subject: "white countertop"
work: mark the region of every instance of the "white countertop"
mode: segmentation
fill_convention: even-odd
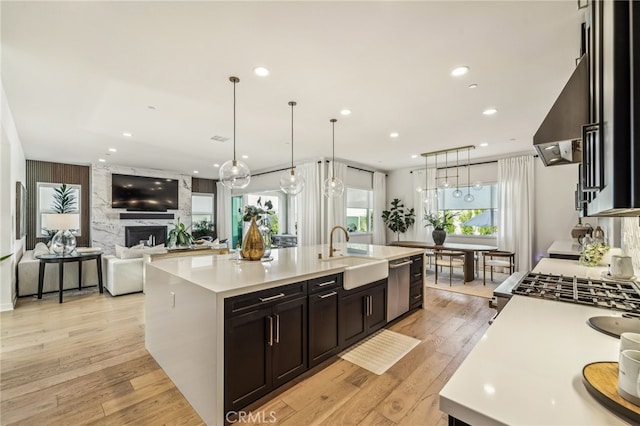
[[[335,255],[336,261],[323,261],[318,259],[318,253],[322,253],[324,260],[328,257],[328,245],[319,245],[274,249],[271,253],[272,261],[234,261],[234,254],[224,255],[205,255],[158,259],[146,264],[146,267],[154,267],[179,277],[227,297],[318,277],[334,273],[343,272],[346,265],[341,265],[338,260],[340,256],[352,256],[391,260],[413,255],[424,253],[424,249],[416,248],[341,243],[333,245],[340,250]],[[365,253],[347,253],[347,247],[365,250]]]
[[[602,361],[617,361],[620,340],[592,329],[586,322],[592,316],[620,316],[621,312],[581,305],[514,295],[440,393],[440,409],[452,416],[472,425],[614,425],[627,423],[595,400],[587,391],[582,381],[582,368],[588,363]],[[533,271],[568,276],[599,278],[606,267],[586,267],[572,260],[542,258]]]
[[[572,240],[555,240],[547,250],[547,254],[576,255],[580,255],[582,249],[580,245],[576,242]]]

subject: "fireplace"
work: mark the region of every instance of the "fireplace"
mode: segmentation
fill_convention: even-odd
[[[131,247],[142,242],[149,246],[153,246],[166,243],[167,233],[167,226],[127,226],[125,229],[125,243],[126,247]]]

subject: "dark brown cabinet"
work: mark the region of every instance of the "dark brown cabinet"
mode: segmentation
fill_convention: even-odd
[[[424,254],[413,256],[411,258],[410,278],[409,307],[411,309],[422,307],[423,303],[423,287],[424,259]]]
[[[355,343],[369,334],[383,327],[386,323],[387,280],[385,279],[353,290],[343,291],[339,301],[339,325],[341,348],[345,348]]]
[[[225,299],[225,412],[240,409],[305,371],[307,367],[307,299],[306,282],[303,282],[231,298]]]
[[[329,358],[340,350],[338,319],[339,293],[342,286],[342,274],[334,275],[313,280],[309,280],[308,288],[309,290],[308,305],[309,311],[309,367],[312,367]]]

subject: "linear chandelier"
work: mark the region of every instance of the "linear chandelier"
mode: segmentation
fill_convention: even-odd
[[[429,188],[428,180],[425,176],[425,191],[426,191],[425,202],[429,199],[431,190],[436,192],[432,195],[437,201],[437,196],[438,187],[441,186],[446,189],[451,187],[448,170],[449,166],[448,161],[448,153],[455,153],[456,157],[456,176],[456,190],[451,194],[455,198],[461,198],[462,192],[459,188],[459,152],[467,150],[467,194],[463,199],[467,202],[471,202],[475,199],[469,192],[471,187],[470,180],[470,150],[475,149],[475,145],[468,145],[459,147],[423,153],[421,154],[425,159],[425,175],[427,177],[426,169],[428,166],[429,157],[435,157],[436,181],[434,188]],[[444,169],[445,171],[445,177],[438,176],[438,157],[444,155],[445,157]],[[473,188],[477,190],[482,189],[482,182],[478,180],[474,182]],[[444,180],[441,185],[437,184],[440,180]]]

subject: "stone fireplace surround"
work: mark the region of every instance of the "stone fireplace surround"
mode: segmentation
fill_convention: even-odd
[[[187,227],[191,225],[191,176],[168,171],[136,168],[106,164],[92,164],[91,171],[91,246],[102,248],[105,254],[115,254],[115,244],[122,246],[126,246],[126,227],[151,226],[164,228],[164,236],[166,240],[167,227],[179,219]],[[111,209],[111,173],[178,179],[179,183],[178,193],[179,203],[177,210],[171,210],[166,213],[173,213],[174,219],[167,219],[162,217],[162,213],[151,215],[151,218],[137,219],[121,219],[121,213],[126,213],[124,209]],[[149,234],[132,241],[136,244],[141,240],[149,239]],[[156,236],[156,245],[160,243]]]

